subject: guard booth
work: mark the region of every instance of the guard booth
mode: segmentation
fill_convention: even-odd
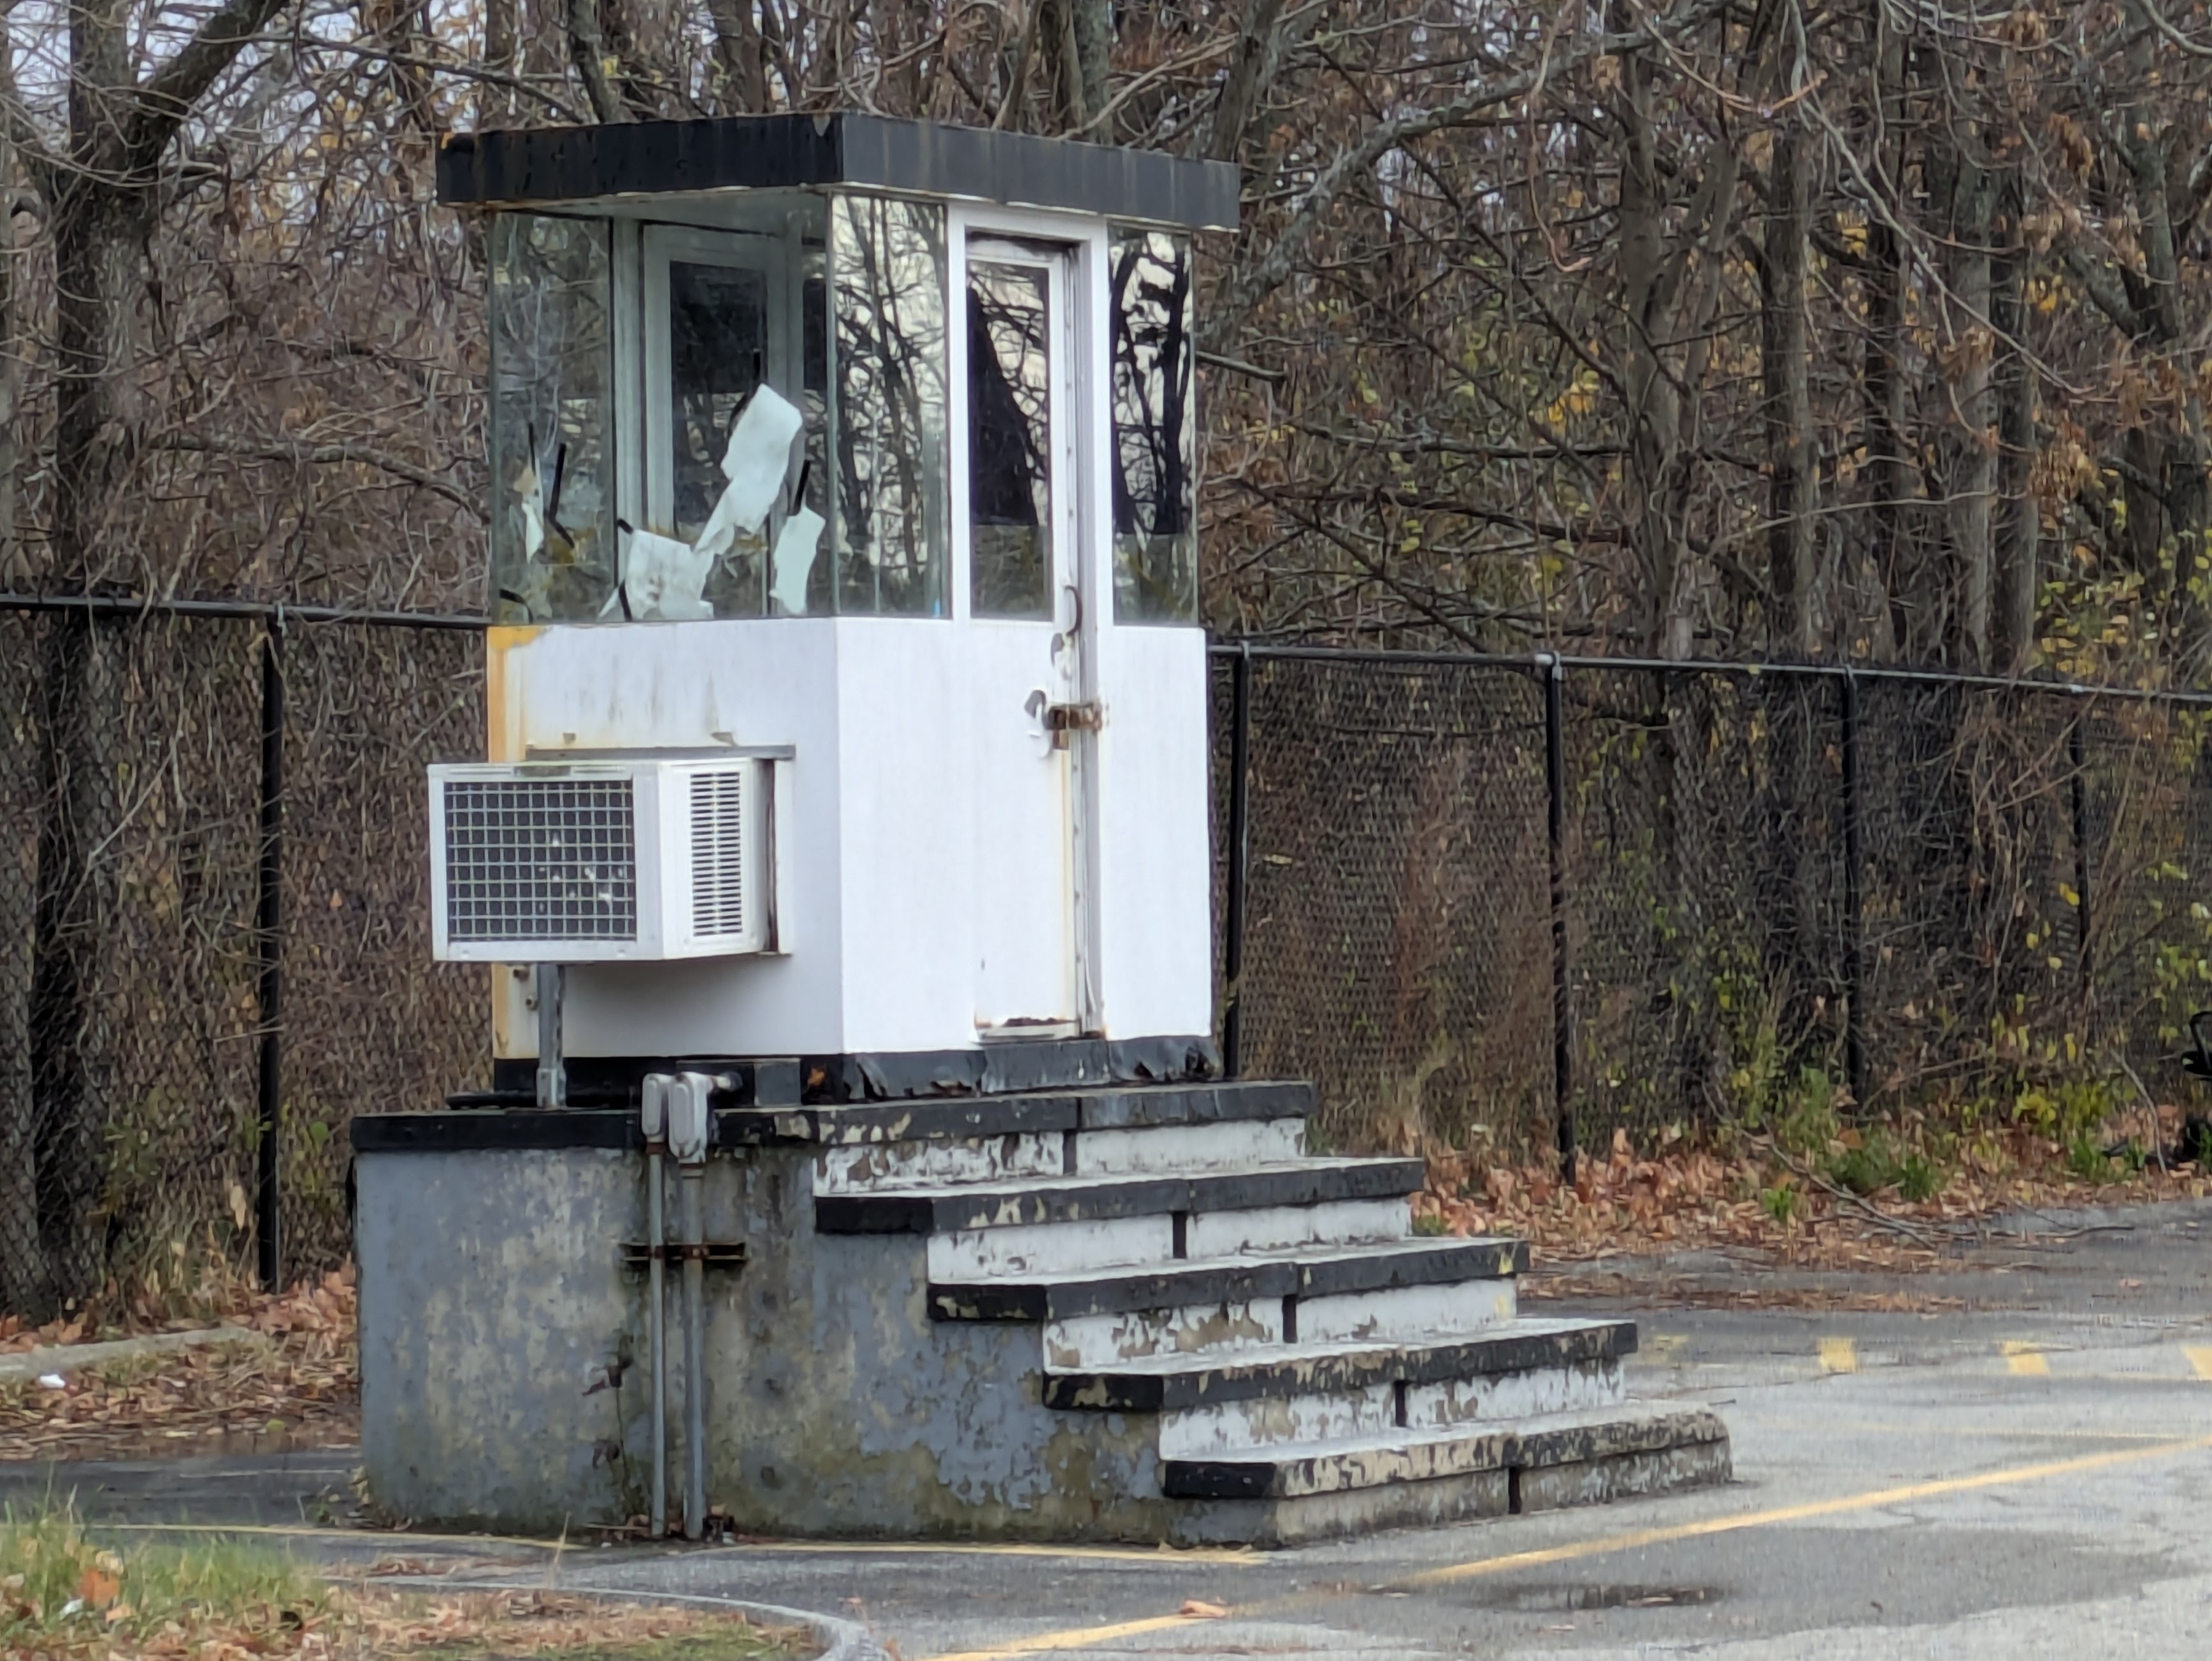
[[[1309,1084],[1212,1078],[1206,656],[1197,618],[1192,233],[1234,222],[1234,170],[1098,147],[844,115],[484,134],[442,152],[441,196],[485,216],[491,326],[489,761],[432,770],[433,931],[441,957],[495,965],[495,1087],[415,1110],[355,1116],[362,1467],[373,1504],[428,1526],[572,1535],[576,1530],[1269,1543],[1547,1508],[1727,1479],[1727,1432],[1711,1414],[1626,1398],[1631,1322],[1520,1317],[1521,1242],[1416,1234],[1422,1159],[1310,1153]]]
[[[490,276],[489,764],[432,770],[434,933],[441,958],[493,963],[496,1096],[554,1103],[628,1098],[641,1074],[675,1057],[729,1065],[736,1099],[834,1099],[1204,1072],[1212,1057],[1205,642],[1198,626],[1193,232],[1235,224],[1235,170],[1145,153],[845,113],[489,133],[449,139],[438,162],[441,201],[482,213]]]

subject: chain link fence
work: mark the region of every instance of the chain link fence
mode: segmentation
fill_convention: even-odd
[[[2027,1093],[2102,1089],[2124,1103],[2172,1092],[2187,1015],[2212,1000],[2212,695],[2144,693],[1872,669],[1506,659],[1217,645],[1216,684],[1224,1045],[1240,1073],[1312,1076],[1322,1085],[1324,1130],[1344,1146],[1492,1146],[1506,1153],[1762,1119],[1809,1092],[1867,1110],[2010,1114]]]
[[[1215,649],[1217,913],[1224,1050],[1239,1072],[1314,1078],[1322,1092],[1322,1138],[1340,1146],[1492,1147],[1502,1154],[1756,1118],[1808,1088],[1873,1109],[1967,1109],[2119,1080],[2166,1092],[2187,1014],[2211,999],[2212,695],[2152,695],[1888,672],[1523,660],[1219,644]],[[430,961],[423,765],[483,754],[482,641],[473,618],[356,618],[222,605],[153,609],[0,605],[0,1312],[40,1313],[193,1251],[295,1275],[343,1257],[347,1121],[489,1083],[483,973]]]
[[[131,1282],[216,1255],[238,1266],[294,1274],[333,1266],[345,1253],[346,1125],[350,1114],[419,1106],[489,1074],[483,975],[431,964],[422,765],[483,753],[481,644],[475,630],[329,621],[240,606],[149,610],[0,607],[0,1312],[49,1316],[112,1278]]]

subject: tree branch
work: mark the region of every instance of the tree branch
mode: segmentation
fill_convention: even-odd
[[[287,0],[228,0],[138,91],[125,132],[124,171],[130,175],[152,172],[185,117],[264,24],[282,9]]]
[[[173,433],[154,439],[148,447],[162,450],[221,454],[256,460],[325,465],[355,465],[372,467],[445,497],[482,518],[489,517],[480,498],[431,471],[363,446],[342,442],[316,444],[228,438],[195,433]]]
[[[1261,301],[1291,277],[1297,256],[1338,194],[1391,151],[1424,137],[1469,122],[1482,113],[1535,92],[1549,78],[1601,58],[1618,55],[1690,30],[1724,10],[1730,0],[1696,0],[1679,15],[1627,32],[1587,37],[1534,68],[1481,82],[1429,109],[1413,111],[1380,123],[1322,172],[1267,252],[1249,271],[1225,286],[1207,319],[1201,344],[1210,350],[1219,350]]]

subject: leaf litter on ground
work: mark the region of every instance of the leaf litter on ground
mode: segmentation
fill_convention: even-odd
[[[151,1330],[184,1330],[194,1326],[235,1326],[252,1335],[243,1341],[129,1358],[33,1378],[0,1381],[0,1460],[132,1457],[272,1444],[295,1447],[347,1445],[357,1436],[357,1305],[352,1269],[348,1265],[270,1296],[243,1288],[195,1321],[104,1323],[80,1317],[37,1328],[0,1321],[0,1353],[86,1343]]]

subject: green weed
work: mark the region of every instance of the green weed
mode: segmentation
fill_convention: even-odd
[[[64,1503],[24,1514],[11,1508],[0,1515],[0,1652],[40,1651],[49,1644],[69,1645],[99,1634],[129,1638],[160,1630],[172,1621],[185,1628],[220,1625],[298,1625],[325,1601],[317,1584],[288,1557],[258,1546],[213,1538],[183,1547],[155,1541],[118,1551],[88,1537],[72,1508]]]
[[[1909,1202],[1920,1203],[1932,1199],[1942,1190],[1943,1181],[1942,1170],[1936,1161],[1925,1153],[1916,1150],[1905,1154],[1899,1163],[1897,1183],[1901,1197]]]

